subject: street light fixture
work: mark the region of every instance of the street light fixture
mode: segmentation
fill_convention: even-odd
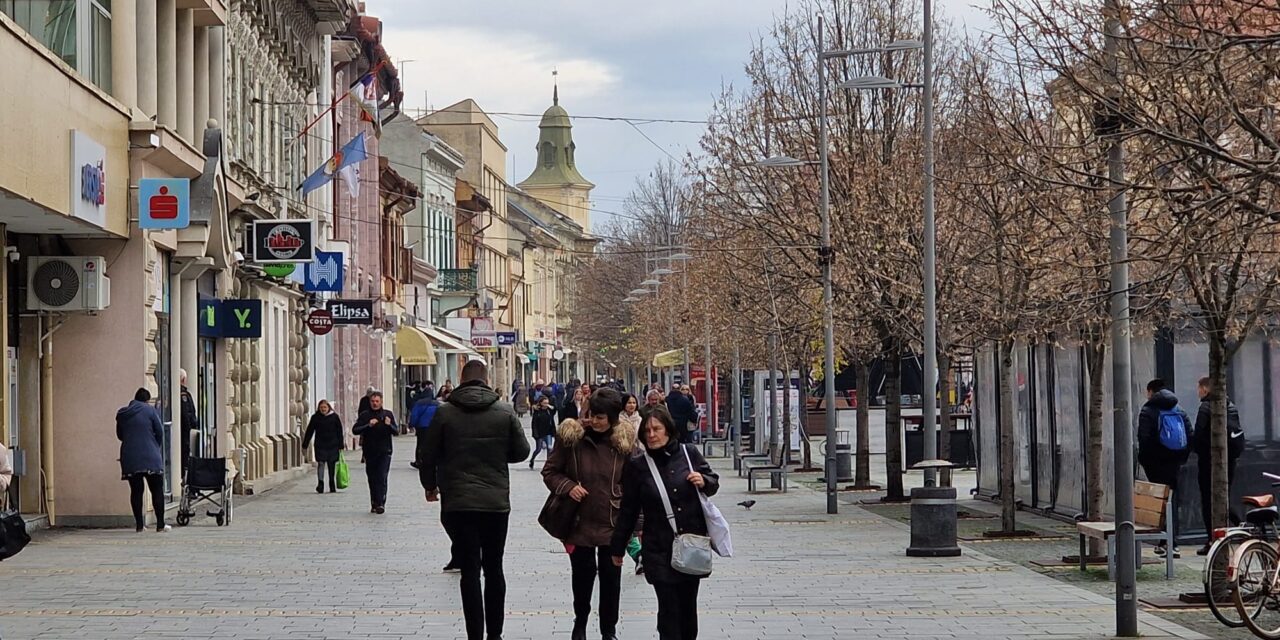
[[[797,159],[786,155],[778,155],[769,157],[755,162],[756,166],[767,168],[790,168],[820,164],[816,161],[804,160]]]
[[[676,253],[669,256],[668,259],[674,261],[685,261],[689,260],[693,258],[693,256],[683,251],[681,251]]]
[[[675,273],[674,271],[668,268],[659,268],[650,273],[652,274],[650,275],[659,277],[664,276],[671,275]]]
[[[844,90],[863,90],[886,89],[901,89],[907,86],[896,80],[877,75],[854,78],[837,84],[836,88]]]
[[[629,292],[630,295],[634,297],[641,297],[649,294],[651,291],[645,288],[637,288]]]
[[[662,284],[661,281],[655,278],[650,278],[640,283],[643,286],[658,286]]]

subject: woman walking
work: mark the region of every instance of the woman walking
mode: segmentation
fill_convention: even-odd
[[[623,398],[624,406],[622,414],[619,416],[621,421],[630,425],[639,434],[640,427],[642,422],[638,401],[635,395],[628,393],[623,393]]]
[[[341,452],[345,447],[343,426],[339,417],[333,410],[330,402],[322,398],[318,403],[316,411],[311,417],[305,432],[302,446],[304,450],[310,446],[314,437],[314,456],[317,467],[317,480],[316,493],[324,493],[325,468],[329,470],[329,493],[336,493],[336,466]]]
[[[536,456],[546,449],[549,458],[551,452],[556,429],[555,424],[555,413],[550,404],[550,399],[544,396],[539,401],[532,413],[532,431],[536,447],[530,459],[529,464],[530,469],[534,468]]]
[[[697,640],[697,599],[701,578],[681,573],[671,567],[671,558],[675,535],[672,524],[682,534],[708,535],[708,529],[697,491],[712,497],[719,489],[718,477],[696,448],[681,445],[676,426],[665,408],[655,407],[648,413],[643,431],[646,453],[631,458],[626,464],[623,475],[623,498],[620,516],[611,541],[614,566],[621,567],[628,542],[640,516],[644,516],[641,554],[646,578],[654,588],[658,602],[657,625],[660,640]],[[656,483],[649,466],[649,459],[656,466],[662,487]],[[665,492],[673,510],[670,519],[660,492]]]
[[[589,400],[589,415],[580,421],[563,421],[558,434],[558,444],[549,457],[542,472],[546,486],[557,495],[566,495],[580,503],[572,532],[563,540],[570,557],[575,618],[572,640],[585,640],[595,581],[600,581],[599,613],[601,637],[605,640],[616,640],[616,627],[619,616],[621,569],[610,561],[610,544],[614,536],[614,523],[618,521],[622,495],[622,473],[627,460],[637,449],[635,431],[618,421],[622,406],[621,397],[615,390],[607,389],[595,393]]]
[[[164,522],[165,512],[163,484],[164,465],[162,450],[164,438],[163,427],[158,414],[150,404],[151,395],[147,389],[139,388],[128,405],[118,410],[116,417],[116,431],[120,446],[120,461],[123,480],[128,482],[130,490],[130,501],[137,532],[142,532],[145,527],[143,505],[144,489],[149,490],[156,519],[156,532],[161,533],[169,531],[171,527]]]

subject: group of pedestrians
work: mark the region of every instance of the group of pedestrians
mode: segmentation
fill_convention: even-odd
[[[1139,464],[1150,482],[1168,486],[1176,494],[1182,467],[1194,451],[1197,458],[1197,477],[1200,493],[1202,520],[1207,529],[1212,529],[1212,476],[1211,433],[1212,405],[1220,397],[1212,378],[1205,377],[1198,380],[1197,391],[1200,402],[1194,423],[1179,405],[1179,400],[1162,379],[1152,379],[1146,386],[1147,400],[1139,413],[1137,439]],[[1229,500],[1230,486],[1234,479],[1236,464],[1245,447],[1245,439],[1237,408],[1230,399],[1226,397],[1228,442],[1227,458],[1228,494],[1216,497]],[[1197,555],[1206,555],[1210,546],[1208,542],[1197,551]],[[1159,546],[1156,553],[1163,555],[1169,551]],[[1174,557],[1181,557],[1175,546]],[[1233,512],[1230,519],[1236,520]]]

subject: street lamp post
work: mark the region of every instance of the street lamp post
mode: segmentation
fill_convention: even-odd
[[[827,514],[838,514],[837,463],[837,421],[835,393],[835,375],[832,264],[833,253],[831,243],[829,165],[828,141],[829,131],[827,111],[826,63],[829,56],[825,49],[824,18],[818,17],[818,52],[820,135],[819,147],[820,177],[820,211],[821,245],[819,249],[823,287],[824,370],[825,428],[826,443],[824,469],[826,492]]]

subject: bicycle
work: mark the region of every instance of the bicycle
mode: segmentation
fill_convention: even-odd
[[[1275,535],[1280,513],[1273,496],[1249,496],[1244,501],[1254,507],[1246,515],[1246,521],[1259,530],[1271,529],[1272,539],[1256,536],[1240,542],[1233,553],[1225,571],[1227,580],[1230,584],[1231,596],[1240,620],[1256,636],[1270,640],[1280,640],[1280,573],[1276,572],[1280,564],[1280,554],[1276,546],[1280,541]],[[1272,480],[1272,488],[1280,486],[1280,476],[1263,472],[1264,477]]]
[[[1280,530],[1277,526],[1274,495],[1260,496],[1245,496],[1241,501],[1250,508],[1245,519],[1247,524],[1214,529],[1210,534],[1212,542],[1202,570],[1202,579],[1207,602],[1211,611],[1217,620],[1226,626],[1233,628],[1246,627],[1245,623],[1233,599],[1232,562],[1241,546],[1250,540],[1280,540]],[[1272,488],[1280,486],[1280,482],[1275,482]]]

